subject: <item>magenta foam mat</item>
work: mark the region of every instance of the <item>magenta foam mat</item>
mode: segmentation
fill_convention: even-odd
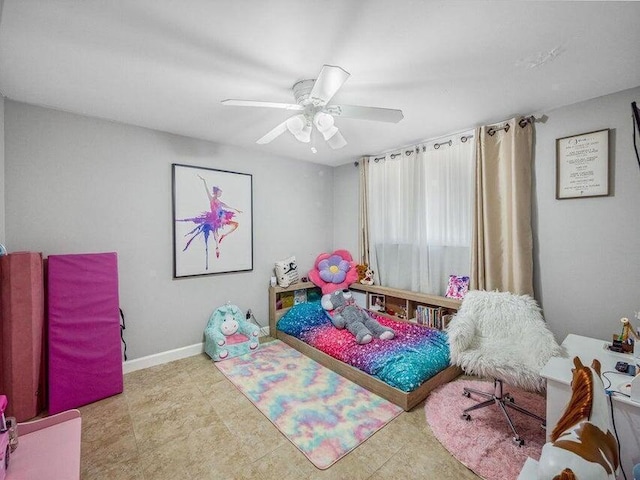
[[[48,329],[49,351],[49,415],[90,403],[123,392],[123,380],[119,308],[117,258],[116,253],[98,253],[94,254],[54,255],[48,256]]]

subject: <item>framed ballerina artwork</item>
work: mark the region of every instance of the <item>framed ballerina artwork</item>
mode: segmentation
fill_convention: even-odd
[[[248,174],[180,164],[172,164],[173,257],[173,278],[191,277],[202,275],[249,271],[253,270],[252,193],[252,175]]]

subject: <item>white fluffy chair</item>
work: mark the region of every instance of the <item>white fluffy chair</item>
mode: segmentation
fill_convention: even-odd
[[[531,391],[542,392],[545,388],[545,381],[538,373],[552,356],[561,355],[562,349],[557,343],[552,333],[547,327],[536,301],[528,295],[517,295],[507,292],[468,291],[459,310],[447,329],[451,354],[451,362],[461,367],[467,374],[494,378],[494,392],[488,393],[466,388],[463,393],[466,397],[473,393],[489,399],[465,410],[462,415],[464,419],[471,420],[470,411],[496,404],[503,412],[514,435],[514,441],[519,445],[523,445],[524,441],[517,432],[507,411],[508,407],[545,422],[543,418],[518,406],[511,395],[502,391],[502,382]]]

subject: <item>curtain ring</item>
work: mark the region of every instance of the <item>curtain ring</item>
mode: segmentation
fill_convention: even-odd
[[[396,157],[400,155],[400,153],[394,153],[396,154],[391,154],[390,157],[391,159],[395,159]]]
[[[436,143],[434,145],[434,149],[439,149],[441,145],[444,145],[449,144],[447,145],[452,146],[452,141],[450,138],[450,140],[446,142]]]
[[[413,150],[406,150],[405,153],[406,156],[410,156],[413,152]]]
[[[460,140],[463,143],[467,143],[465,142],[469,139],[468,138],[467,136],[462,136]]]
[[[496,131],[493,127],[491,127],[487,130],[487,134],[490,136],[491,136],[495,135]]]
[[[384,160],[384,157],[376,157],[378,158],[374,158],[374,162],[377,163],[381,160]]]
[[[523,118],[518,122],[521,128],[524,128],[529,124],[533,123],[534,119],[533,115],[529,117],[525,117]]]
[[[507,122],[507,124],[505,124],[504,129],[505,133],[509,133],[508,132],[510,128],[510,126]]]

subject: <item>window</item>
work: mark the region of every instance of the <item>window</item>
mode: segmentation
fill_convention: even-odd
[[[369,159],[367,178],[367,194],[369,262],[377,274],[381,285],[420,292],[443,295],[446,289],[449,275],[469,275],[471,250],[475,144],[469,135],[465,135],[466,141],[461,141],[462,136],[440,144],[429,143],[414,150],[406,151],[399,155],[386,155],[382,160]]]

